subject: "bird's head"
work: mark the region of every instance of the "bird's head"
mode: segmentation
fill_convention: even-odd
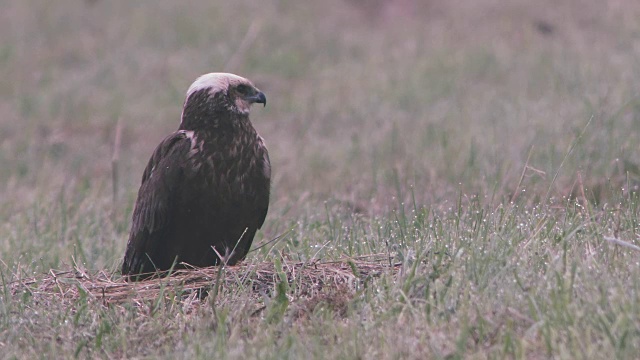
[[[260,103],[266,105],[266,96],[247,79],[230,73],[208,73],[197,78],[187,91],[182,118],[183,123],[186,115],[197,115],[198,117],[215,115],[224,112],[229,112],[236,115],[247,116],[253,103]]]

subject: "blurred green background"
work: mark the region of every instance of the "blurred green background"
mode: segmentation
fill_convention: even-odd
[[[323,214],[327,200],[365,216],[377,216],[408,202],[445,209],[462,194],[486,199],[492,205],[518,198],[532,204],[546,197],[560,200],[577,194],[602,205],[611,192],[638,185],[639,169],[640,3],[619,1],[505,1],[331,0],[320,2],[276,1],[64,1],[0,1],[0,248],[4,262],[40,263],[45,271],[81,248],[97,268],[116,266],[126,241],[131,211],[143,169],[155,145],[178,126],[185,90],[198,75],[214,71],[230,71],[249,78],[268,95],[269,107],[253,109],[252,121],[269,146],[273,165],[273,198],[263,236],[272,237],[301,216]],[[118,120],[122,127],[116,183],[112,183],[114,145]]]

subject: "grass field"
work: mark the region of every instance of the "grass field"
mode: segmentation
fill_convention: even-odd
[[[19,1],[0,0],[0,313],[0,358],[382,358],[636,359],[640,347],[640,3],[618,0],[508,1],[486,0],[334,0],[307,2],[284,0],[254,1]],[[307,298],[285,283],[256,297],[249,286],[226,289],[225,296],[196,302],[155,302],[106,307],[84,295],[71,304],[43,301],[32,293],[11,291],[15,281],[77,266],[92,272],[104,270],[117,280],[141,174],[156,144],[178,126],[185,90],[200,73],[228,70],[249,78],[267,95],[269,106],[253,108],[251,121],[267,142],[273,166],[272,201],[267,219],[255,242],[260,243],[290,230],[279,242],[250,253],[245,263],[327,261],[376,255],[402,265],[400,275],[386,274],[361,286],[331,288]]]

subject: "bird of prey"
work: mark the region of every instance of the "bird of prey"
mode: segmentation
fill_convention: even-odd
[[[143,279],[158,271],[164,271],[186,264],[197,267],[217,265],[223,261],[230,266],[243,259],[249,250],[256,231],[263,225],[269,204],[271,167],[268,153],[263,140],[254,128],[249,118],[250,106],[255,103],[266,104],[266,96],[247,79],[228,73],[210,73],[201,76],[189,87],[184,104],[179,129],[165,138],[156,148],[144,171],[132,219],[132,224],[121,273],[130,280]]]

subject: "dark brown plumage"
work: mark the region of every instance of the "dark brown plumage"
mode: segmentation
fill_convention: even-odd
[[[270,163],[266,147],[249,120],[249,109],[252,103],[266,103],[266,97],[248,80],[232,74],[212,73],[199,77],[188,90],[179,130],[165,138],[155,150],[144,172],[133,215],[131,230],[121,273],[131,279],[147,277],[130,276],[167,270],[174,266],[179,267],[182,262],[199,267],[219,264],[220,260],[213,248],[231,265],[243,259],[249,250],[255,234],[264,222],[268,207],[270,187]]]

